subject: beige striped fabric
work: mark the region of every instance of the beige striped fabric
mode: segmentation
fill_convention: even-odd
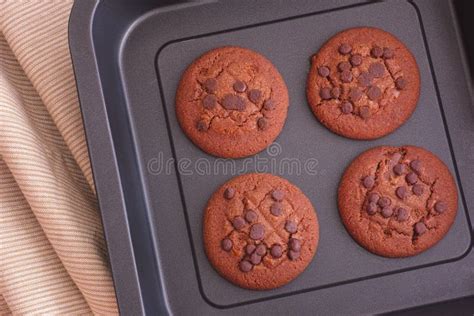
[[[0,314],[117,314],[118,312],[97,203],[78,101],[68,44],[68,21],[73,2],[69,0],[0,0]]]

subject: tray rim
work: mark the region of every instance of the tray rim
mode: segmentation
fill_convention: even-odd
[[[114,147],[111,138],[111,131],[108,120],[92,35],[96,11],[102,0],[75,0],[72,7],[68,23],[68,29],[69,47],[77,90],[78,97],[88,151],[98,202],[98,206],[108,253],[108,258],[119,311],[120,314],[137,314],[144,315],[145,311],[132,244],[130,231],[128,225],[123,194]],[[113,227],[109,222],[110,218],[104,210],[114,208],[123,229],[123,235],[113,234]],[[107,178],[103,177],[105,173],[100,171],[99,162],[95,155],[100,147],[101,153],[113,167],[109,169],[110,173]],[[93,127],[87,118],[94,115],[106,124],[99,124]],[[105,198],[105,188],[111,190],[107,194],[116,196],[118,201],[114,202]],[[125,282],[118,278],[118,274],[128,276]],[[166,308],[160,311],[164,315],[170,313]],[[102,179],[106,179],[107,183],[102,185]],[[91,104],[97,104],[95,110]]]

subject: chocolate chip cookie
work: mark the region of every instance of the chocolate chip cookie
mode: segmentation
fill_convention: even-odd
[[[432,153],[422,148],[410,146],[396,147],[386,147],[382,146],[371,149],[358,156],[350,165],[345,172],[339,185],[338,200],[340,215],[347,230],[350,234],[361,246],[378,255],[389,257],[403,257],[415,255],[433,246],[445,236],[454,221],[458,207],[457,187],[446,165]]]
[[[313,113],[322,124],[335,133],[352,139],[374,139],[389,134],[403,124],[411,115],[414,111],[419,98],[420,88],[419,70],[415,59],[408,49],[393,35],[382,30],[374,28],[363,27],[349,29],[337,34],[328,41],[311,60],[311,67],[307,82],[307,98]]]
[[[205,250],[210,261],[219,274],[233,283],[245,288],[259,290],[271,289],[284,285],[296,278],[307,266],[311,261],[316,251],[319,237],[319,228],[316,213],[311,203],[301,190],[286,180],[270,174],[260,174],[254,173],[235,177],[220,187],[211,197],[206,208],[204,216],[203,237]]]
[[[255,154],[262,150],[274,141],[281,131],[287,116],[289,101],[287,88],[278,70],[263,56],[248,49],[237,47],[222,47],[211,50],[200,57],[189,66],[183,75],[176,93],[176,112],[177,118],[183,130],[193,143],[209,154],[226,158],[238,158]]]

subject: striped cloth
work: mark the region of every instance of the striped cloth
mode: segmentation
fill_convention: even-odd
[[[0,314],[117,314],[118,312],[98,208],[82,123],[68,43],[68,22],[73,0],[0,0]]]

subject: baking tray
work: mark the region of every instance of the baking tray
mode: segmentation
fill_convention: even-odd
[[[70,44],[90,153],[120,310],[124,314],[259,314],[271,312],[275,314],[340,314],[383,313],[404,310],[437,302],[474,295],[474,254],[472,250],[472,226],[474,194],[474,119],[470,87],[452,5],[449,1],[307,1],[299,0],[157,1],[87,0],[75,2],[70,23]],[[236,174],[253,171],[274,173],[284,176],[301,188],[312,201],[317,210],[321,228],[319,249],[314,259],[305,272],[293,282],[279,289],[259,292],[238,288],[217,275],[206,259],[202,244],[202,215],[207,199],[218,186]],[[382,144],[387,145],[411,144],[426,147],[445,161],[457,180],[460,200],[457,218],[450,232],[438,245],[418,256],[402,259],[388,259],[373,255],[361,248],[349,237],[338,216],[336,201],[337,184],[346,165],[363,150]],[[389,136],[373,141],[354,141],[335,135],[319,124],[310,111],[305,98],[305,84],[310,57],[330,36],[343,29],[356,26],[376,26],[393,33],[410,48],[418,62],[422,80],[420,101],[414,114],[406,124]],[[237,45],[254,49],[269,58],[281,72],[289,88],[290,104],[287,122],[280,136],[268,149],[250,159],[224,160],[209,156],[193,145],[180,130],[174,111],[174,95],[181,74],[193,59],[209,49],[224,45]]]

